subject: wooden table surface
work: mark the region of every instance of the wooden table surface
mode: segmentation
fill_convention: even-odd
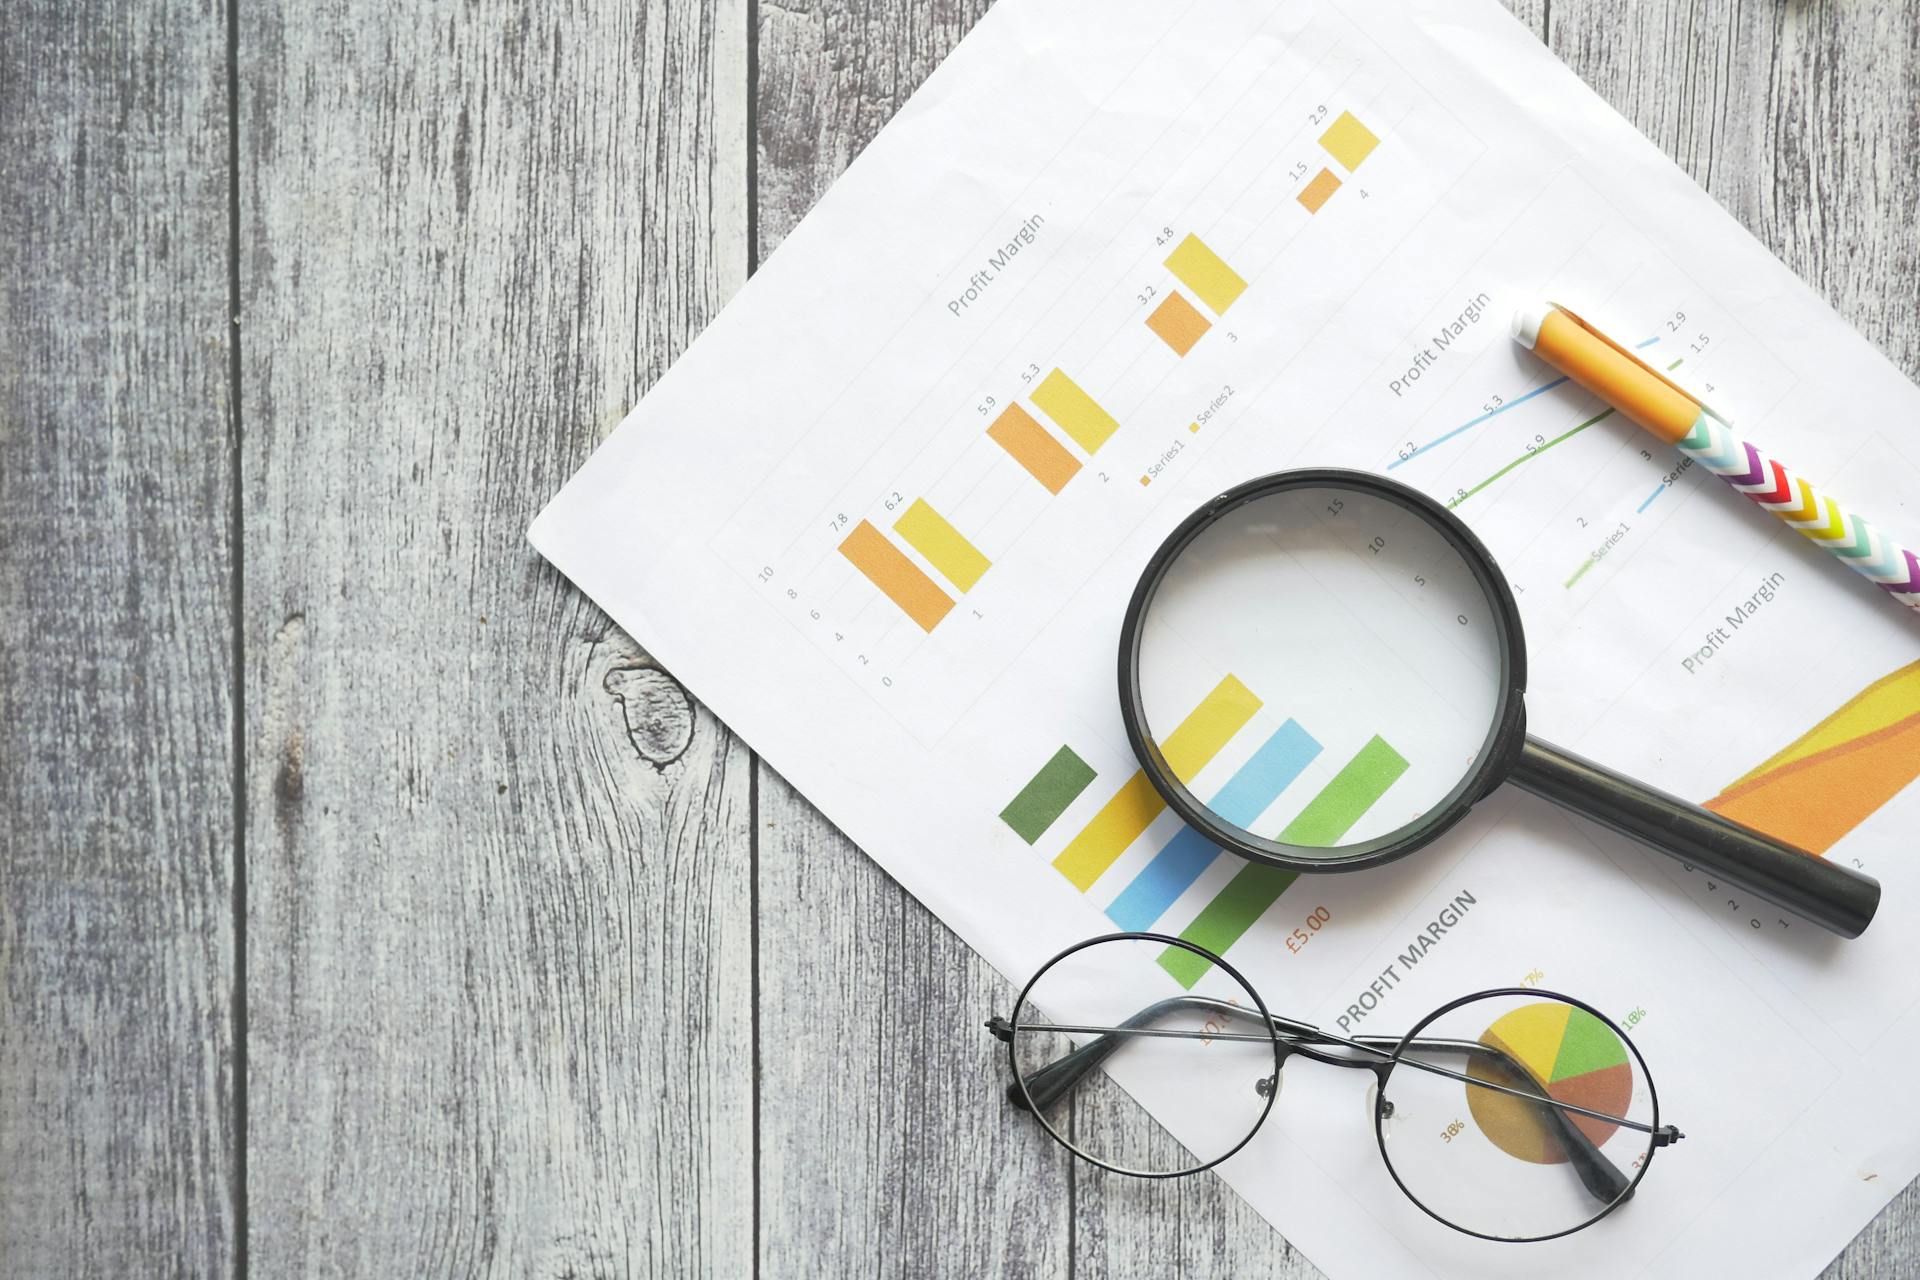
[[[0,46],[0,1189],[0,1275],[1317,1275],[1239,1199],[1208,1177],[1155,1186],[1088,1174],[1000,1101],[1002,1060],[978,1024],[1009,1003],[1009,987],[718,724],[523,542],[528,521],[978,17],[984,0],[650,0],[395,5],[364,0],[13,0]],[[1517,14],[1910,375],[1920,371],[1920,6],[1889,0],[1511,0]],[[1829,1275],[1890,1278],[1920,1271],[1920,1193],[1909,1190],[1851,1245]]]

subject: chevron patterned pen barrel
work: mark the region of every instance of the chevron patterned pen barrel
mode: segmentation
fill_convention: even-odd
[[[1866,520],[1733,433],[1725,423],[1707,411],[1701,411],[1690,431],[1675,444],[1681,451],[1761,507],[1877,585],[1906,607],[1920,612],[1920,556],[1892,540]]]
[[[1726,422],[1681,387],[1565,307],[1550,303],[1516,313],[1512,331],[1514,339],[1580,386],[1596,394],[1637,425],[1679,450],[1914,612],[1920,614],[1920,557],[1753,445],[1739,438]]]

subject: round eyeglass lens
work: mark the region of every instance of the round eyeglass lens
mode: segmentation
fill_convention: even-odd
[[[1264,1119],[1278,1084],[1279,1054],[1276,1038],[1252,990],[1202,956],[1165,938],[1117,934],[1064,953],[1035,977],[1016,1005],[1011,1047],[1018,1089],[1049,1133],[1077,1154],[1116,1172],[1167,1178],[1208,1168],[1243,1146]],[[1175,1097],[1208,1100],[1206,1108],[1188,1108],[1177,1139],[1135,1105]]]
[[[1186,544],[1166,567],[1140,625],[1138,671],[1144,730],[1160,747],[1167,767],[1199,806],[1235,833],[1288,846],[1286,854],[1333,860],[1361,853],[1366,842],[1414,835],[1460,795],[1491,741],[1504,702],[1502,618],[1462,551],[1428,512],[1369,491],[1316,484],[1276,489],[1225,511]]]
[[[1502,1240],[1536,1240],[1574,1231],[1605,1215],[1628,1195],[1651,1156],[1656,1100],[1639,1053],[1616,1027],[1583,1006],[1542,991],[1505,991],[1473,997],[1438,1011],[1404,1038],[1380,1097],[1376,1121],[1382,1153],[1401,1188],[1426,1212],[1465,1232]]]

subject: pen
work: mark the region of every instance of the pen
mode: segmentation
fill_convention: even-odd
[[[1920,613],[1920,557],[1750,443],[1743,440],[1712,410],[1567,308],[1552,304],[1515,313],[1512,332],[1515,340],[1650,433],[1671,444],[1771,514],[1885,590],[1897,602]]]

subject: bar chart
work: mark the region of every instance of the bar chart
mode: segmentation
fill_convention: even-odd
[[[974,589],[993,564],[974,538],[924,496],[916,497],[891,527],[899,542],[887,537],[871,519],[863,519],[837,544],[840,556],[923,632],[930,633],[953,613],[957,597]],[[1019,398],[996,410],[983,435],[1049,495],[1057,496],[1122,429],[1122,419],[1063,367],[1054,366]],[[1148,288],[1144,327],[1175,357],[1187,358],[1249,289],[1248,279],[1198,233],[1188,232],[1161,259],[1174,284]],[[1350,175],[1380,146],[1380,138],[1351,111],[1343,111],[1317,136],[1318,151]],[[1294,194],[1301,207],[1316,215],[1344,184],[1331,167],[1323,167]]]
[[[1352,112],[1342,112],[1319,138],[1320,147],[1350,174],[1355,173],[1378,145],[1379,139]],[[1300,205],[1312,214],[1317,214],[1343,185],[1343,180],[1330,168],[1322,167],[1295,197]]]
[[[1301,74],[1280,81],[1256,74],[1251,58],[1206,92],[1236,104],[1224,123],[1202,111],[1167,135],[1141,138],[1121,181],[1090,187],[1074,175],[1093,153],[1069,149],[1007,216],[1023,227],[1039,209],[1038,240],[1008,261],[1000,212],[983,216],[974,248],[955,246],[951,267],[904,261],[900,267],[927,289],[831,395],[805,405],[806,425],[781,434],[779,453],[714,537],[715,552],[922,744],[939,740],[1036,644],[1047,623],[1118,539],[1147,522],[1213,457],[1247,447],[1239,422],[1270,411],[1258,395],[1319,334],[1322,321],[1395,250],[1481,149],[1418,84],[1361,72],[1335,46],[1314,35],[1302,49]],[[1329,285],[1301,297],[1284,283],[1320,261],[1331,264]],[[1317,214],[1297,201],[1322,169],[1339,180]],[[1141,81],[1146,91],[1191,92]]]
[[[1310,767],[1325,763],[1326,747],[1291,716],[1268,727],[1261,698],[1231,673],[1220,681],[1159,745],[1169,767],[1183,783],[1192,784],[1237,744],[1246,752],[1206,800],[1208,809],[1230,825],[1253,832],[1274,831],[1280,842],[1311,847],[1333,846],[1381,800],[1408,767],[1408,761],[1379,735],[1368,736],[1332,774],[1309,780]],[[1195,828],[1179,825],[1128,877],[1103,910],[1118,927],[1132,932],[1168,928],[1188,902],[1188,916],[1177,935],[1221,955],[1231,948],[1288,889],[1296,873],[1262,863],[1245,862],[1194,911],[1190,901],[1206,873],[1225,855]],[[1144,772],[1134,768],[1050,859],[1054,868],[1081,893],[1093,893],[1154,827],[1167,806]],[[999,816],[1027,845],[1037,847],[1098,781],[1097,771],[1072,747],[1063,745],[1043,764]],[[1190,951],[1169,947],[1161,958],[1162,968],[1190,989],[1209,966]],[[1277,814],[1294,809],[1284,823]]]
[[[862,520],[839,545],[839,553],[923,631],[932,632],[951,612],[956,602],[926,571],[867,520]],[[914,499],[892,526],[899,538],[960,594],[974,589],[993,563],[960,529],[923,497]],[[987,437],[1051,494],[1059,494],[1082,467],[1082,461],[1017,401],[1003,410],[986,430]],[[1120,422],[1060,368],[1055,368],[1034,388],[1029,400],[1048,420],[1091,457],[1119,430]],[[1188,347],[1208,325],[1196,312],[1197,331],[1186,320],[1169,320],[1170,332],[1185,333]]]

